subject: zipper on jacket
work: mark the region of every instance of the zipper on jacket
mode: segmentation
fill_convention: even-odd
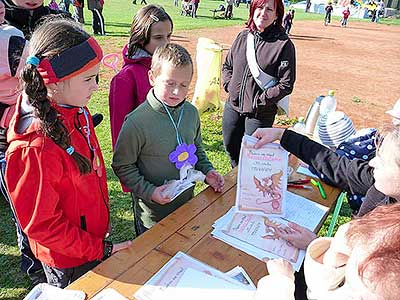
[[[81,229],[85,231],[87,231],[87,227],[86,220],[85,216],[80,216]]]

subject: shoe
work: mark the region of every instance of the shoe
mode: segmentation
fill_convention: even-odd
[[[92,115],[92,119],[94,127],[98,126],[103,120],[103,115],[99,113],[95,113],[97,114]]]

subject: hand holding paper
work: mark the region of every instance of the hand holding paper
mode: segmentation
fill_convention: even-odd
[[[168,184],[164,184],[164,185],[156,187],[152,195],[152,201],[153,201],[162,205],[169,203],[171,200],[171,198],[165,194],[165,192],[169,186]]]

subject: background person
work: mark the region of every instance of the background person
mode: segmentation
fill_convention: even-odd
[[[148,75],[151,65],[152,56],[157,47],[164,45],[170,41],[173,29],[173,23],[170,17],[161,6],[151,4],[140,9],[134,17],[131,27],[131,32],[128,44],[123,48],[122,53],[124,64],[122,68],[113,78],[110,84],[109,99],[109,103],[111,130],[112,144],[114,148],[123,123],[126,116],[144,102],[147,94],[151,88]]]
[[[224,108],[222,124],[224,146],[230,158],[232,167],[237,166],[242,138],[245,133],[251,135],[258,127],[272,127],[277,111],[277,102],[292,92],[295,79],[296,62],[294,46],[282,27],[282,21],[284,10],[282,1],[276,0],[254,0],[251,4],[246,28],[237,36],[230,49],[222,68],[223,86],[229,96]],[[260,69],[279,80],[275,86],[263,90],[258,86],[249,69],[246,56],[247,40],[248,34],[254,34],[256,59]]]

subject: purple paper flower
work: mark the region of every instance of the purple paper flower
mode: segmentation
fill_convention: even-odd
[[[193,166],[197,163],[198,159],[196,155],[195,154],[196,150],[197,150],[195,145],[193,144],[188,145],[184,143],[178,145],[174,151],[170,153],[169,158],[169,159],[173,164],[174,162],[177,169],[181,169],[182,167],[186,162]]]

